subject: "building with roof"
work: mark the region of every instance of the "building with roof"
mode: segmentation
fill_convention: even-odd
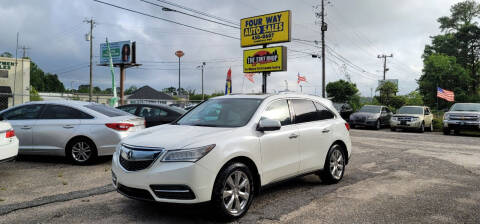
[[[131,94],[132,95],[127,96],[127,104],[171,104],[177,101],[175,98],[165,93],[158,91],[147,85],[138,89]]]
[[[30,60],[26,59],[18,58],[17,63],[15,58],[4,57],[0,57],[0,110],[2,110],[12,106],[22,104],[29,101],[30,81]]]

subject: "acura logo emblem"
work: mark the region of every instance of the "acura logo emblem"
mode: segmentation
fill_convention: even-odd
[[[127,153],[127,159],[130,160],[132,159],[133,155],[133,151],[129,150]]]

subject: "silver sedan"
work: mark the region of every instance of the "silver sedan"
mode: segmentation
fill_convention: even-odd
[[[25,104],[10,108],[0,112],[0,119],[9,121],[13,128],[20,142],[19,155],[50,155],[65,156],[71,160],[74,164],[87,164],[93,161],[99,156],[112,155],[116,146],[122,139],[137,131],[145,128],[145,120],[122,111],[111,107],[95,103],[76,101],[39,101]]]

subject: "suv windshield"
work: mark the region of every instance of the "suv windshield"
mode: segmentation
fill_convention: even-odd
[[[401,107],[397,112],[397,114],[423,114],[423,108],[421,107]]]
[[[359,112],[374,113],[380,113],[381,107],[379,106],[363,106],[359,111]]]
[[[475,103],[472,103],[468,104],[457,104],[453,105],[450,111],[479,111],[480,113],[480,104]]]
[[[206,101],[189,112],[176,123],[180,125],[202,126],[215,127],[240,127],[246,125],[262,101],[262,99],[246,99],[242,98],[236,99],[228,98],[230,99],[213,99]]]

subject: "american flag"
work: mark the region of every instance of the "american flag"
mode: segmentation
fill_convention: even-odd
[[[297,74],[297,84],[298,84],[303,81],[303,82],[307,82],[306,77],[307,76],[300,76],[300,74]]]
[[[452,91],[445,90],[441,88],[437,87],[437,97],[440,98],[441,98],[447,101],[452,102],[454,101],[454,92]]]
[[[247,73],[243,75],[250,81],[250,82],[255,83],[254,80],[253,76],[256,74],[253,73]]]

